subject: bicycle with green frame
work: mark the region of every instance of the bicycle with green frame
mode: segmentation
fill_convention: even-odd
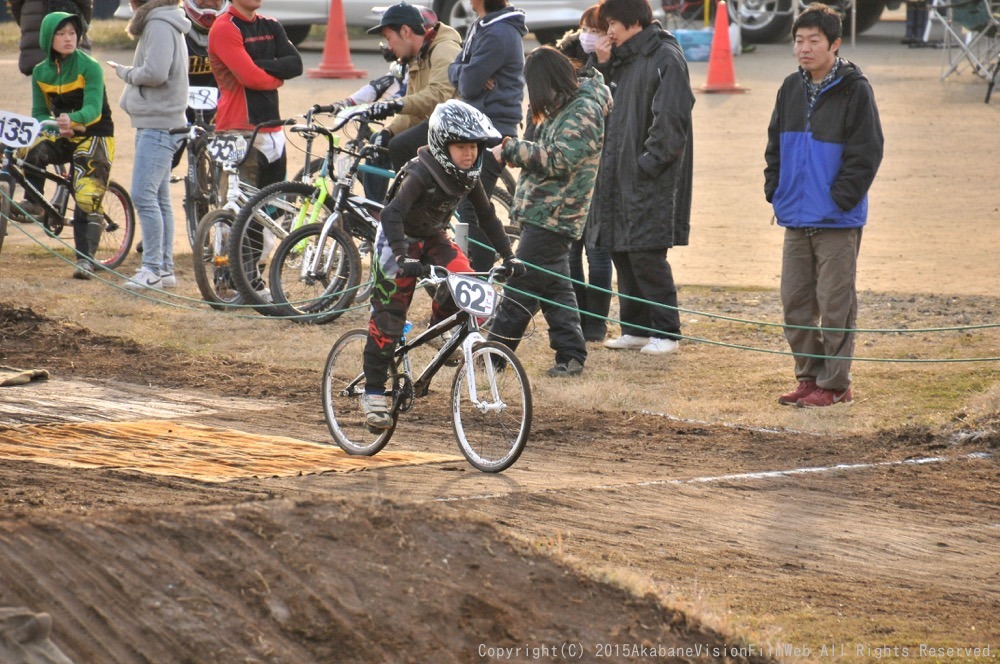
[[[325,323],[336,319],[355,301],[362,301],[370,297],[374,276],[374,243],[382,207],[380,203],[352,194],[359,172],[368,171],[391,179],[393,172],[363,164],[382,149],[363,140],[350,140],[341,148],[336,132],[350,122],[366,123],[365,108],[356,107],[341,110],[331,128],[314,123],[292,127],[291,132],[325,138],[329,148],[309,187],[313,188],[308,205],[304,205],[300,216],[305,216],[308,210],[310,223],[301,225],[278,244],[272,257],[268,278],[275,309],[283,316],[294,316],[303,321]],[[358,263],[345,266],[333,260],[342,241],[342,232],[358,242]],[[271,194],[278,197],[302,190],[303,182],[272,184]],[[316,211],[331,206],[334,211],[319,218]],[[344,274],[342,267],[350,267],[351,274]]]
[[[312,182],[297,181],[275,183],[262,189],[241,207],[232,227],[228,248],[229,254],[228,262],[230,279],[245,303],[261,313],[270,316],[289,315],[273,304],[273,296],[266,279],[267,273],[266,266],[270,265],[275,248],[292,231],[304,225],[326,219],[333,211],[332,199],[317,200],[315,194],[316,188]],[[349,306],[350,302],[339,299],[353,296],[360,276],[360,258],[353,241],[337,242],[333,252],[325,255],[331,259],[333,281],[329,284],[331,297],[306,305],[306,313],[321,314],[325,309]],[[305,114],[305,124],[296,124],[291,121],[285,122],[293,132],[305,134],[309,145],[322,125],[315,119],[316,112],[311,110]],[[310,320],[308,316],[301,317],[296,313],[292,313],[299,320]]]
[[[275,310],[286,316],[295,316],[302,320],[320,323],[332,321],[351,305],[351,297],[340,298],[345,281],[335,281],[337,266],[329,260],[330,251],[338,246],[333,236],[335,229],[342,228],[356,241],[363,265],[359,282],[349,280],[354,302],[364,302],[371,294],[375,277],[375,255],[374,244],[383,204],[354,193],[361,172],[388,178],[395,177],[395,172],[373,166],[369,162],[385,149],[366,142],[371,131],[365,131],[370,120],[366,105],[341,108],[337,105],[313,107],[316,112],[329,112],[339,108],[334,125],[328,128],[316,124],[293,127],[291,131],[313,137],[322,136],[328,143],[327,153],[310,185],[313,189],[311,203],[314,208],[322,204],[333,207],[333,212],[319,224],[303,225],[280,242],[271,258],[268,280]],[[491,199],[499,214],[508,219],[513,198],[505,186],[496,189]],[[277,197],[305,191],[302,182],[273,184],[269,190]],[[341,146],[336,132],[344,129],[354,124],[353,138]],[[520,229],[507,226],[514,243]]]

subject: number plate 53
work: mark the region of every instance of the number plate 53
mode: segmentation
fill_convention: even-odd
[[[223,162],[234,163],[242,160],[245,155],[248,148],[248,142],[242,135],[236,134],[222,134],[214,137],[210,142],[207,149],[210,156],[217,162]]]
[[[456,274],[448,275],[448,286],[457,305],[465,311],[476,316],[489,318],[493,315],[497,300],[497,293],[490,285],[478,279]]]

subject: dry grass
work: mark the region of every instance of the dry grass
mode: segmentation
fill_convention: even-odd
[[[683,318],[685,334],[717,342],[757,347],[771,352],[752,352],[703,343],[686,342],[676,356],[652,357],[590,345],[586,373],[578,379],[558,380],[544,376],[553,361],[542,316],[537,316],[534,330],[518,350],[531,378],[537,408],[649,411],[685,420],[832,433],[863,433],[901,427],[973,426],[978,422],[995,421],[1000,410],[1000,367],[996,362],[935,364],[855,362],[855,405],[818,411],[777,406],[776,395],[792,385],[791,360],[779,328],[720,321],[688,313]],[[306,326],[289,321],[266,319],[250,311],[221,313],[210,309],[198,299],[187,255],[177,257],[180,287],[175,295],[146,299],[107,283],[82,283],[68,279],[70,266],[48,252],[57,242],[43,238],[44,249],[26,239],[20,225],[11,231],[0,265],[4,302],[30,306],[53,317],[79,323],[98,333],[129,337],[145,344],[181,349],[196,355],[222,356],[294,370],[321,370],[329,347],[344,330],[366,326],[367,311],[362,307],[325,326]],[[971,332],[948,332],[913,335],[861,335],[857,355],[882,358],[955,358],[1000,356],[1000,329]],[[686,308],[755,320],[776,321],[776,292],[765,291],[725,293],[719,289],[693,287],[682,290],[681,303]],[[862,294],[862,325],[873,327],[920,327],[939,324],[952,315],[944,310],[915,326],[908,313],[878,314],[884,295]],[[422,292],[414,301],[411,320],[421,321],[430,307]],[[721,297],[732,297],[748,306],[740,313],[719,309]],[[137,264],[135,255],[120,271],[129,275]]]

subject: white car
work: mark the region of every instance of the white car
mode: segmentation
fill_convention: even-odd
[[[599,0],[521,0],[510,3],[524,10],[528,28],[534,32],[537,39],[543,43],[552,43],[564,34],[567,30],[576,28],[583,11]],[[296,44],[302,43],[313,24],[325,25],[329,18],[330,0],[264,0],[259,13],[278,19],[283,25],[290,40]],[[470,0],[430,0],[425,3],[417,3],[431,6],[442,21],[459,30],[463,35],[475,17]],[[377,2],[373,4],[370,0],[342,0],[346,24],[352,27],[369,28],[377,24],[382,10],[392,2]],[[123,0],[114,14],[116,18],[129,18],[131,14],[129,3]]]

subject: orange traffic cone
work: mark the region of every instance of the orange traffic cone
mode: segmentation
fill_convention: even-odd
[[[728,9],[725,0],[720,0],[717,5],[714,32],[712,42],[706,84],[699,89],[704,92],[715,93],[719,92],[732,93],[741,93],[749,91],[735,83],[734,66],[729,34]]]
[[[362,78],[367,76],[366,71],[355,69],[350,59],[346,22],[343,11],[342,0],[331,0],[322,60],[319,66],[306,72],[310,78]]]

